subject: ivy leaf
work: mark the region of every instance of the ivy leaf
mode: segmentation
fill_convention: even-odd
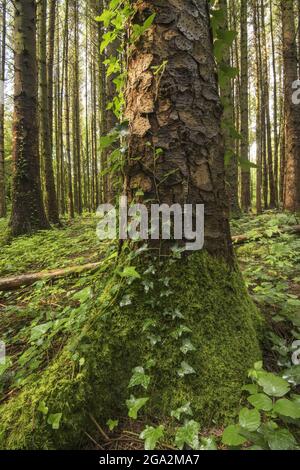
[[[227,446],[233,447],[237,447],[242,445],[248,440],[240,434],[241,429],[240,426],[236,425],[230,425],[224,430],[222,438],[222,443]]]
[[[50,414],[48,418],[47,423],[52,426],[52,429],[57,430],[58,430],[60,426],[60,422],[62,417],[62,413],[58,413],[54,414]]]
[[[143,367],[135,367],[137,368],[133,369],[133,374],[131,378],[129,383],[128,388],[130,388],[141,385],[146,391],[150,383],[150,376],[146,375]]]
[[[187,333],[191,333],[192,331],[191,329],[184,325],[180,325],[180,327],[176,329],[176,330],[171,333],[171,336],[177,339],[181,338],[183,334]]]
[[[181,352],[185,355],[190,352],[195,351],[196,349],[192,343],[190,339],[186,338],[183,341],[182,347],[180,348]]]
[[[137,398],[136,398],[132,395],[130,399],[126,401],[126,405],[127,405],[129,411],[128,414],[129,417],[135,420],[137,419],[137,416],[140,409],[145,406],[149,399],[149,397]]]
[[[285,380],[280,377],[278,377],[271,373],[263,373],[259,376],[258,380],[258,384],[263,387],[263,389],[266,394],[270,396],[277,397],[281,398],[289,392],[290,388],[288,384]]]
[[[176,446],[181,450],[182,450],[186,444],[194,450],[199,450],[199,433],[200,427],[199,423],[193,420],[185,422],[185,425],[179,428],[176,434],[175,441]]]
[[[217,445],[214,438],[210,437],[206,438],[201,438],[201,442],[200,449],[202,451],[214,451],[218,450]]]
[[[139,273],[137,272],[135,267],[129,266],[127,267],[125,267],[121,273],[120,271],[120,276],[123,277],[127,278],[140,279],[141,277]]]
[[[181,368],[178,371],[178,373],[179,377],[183,377],[187,375],[196,374],[196,372],[187,362],[183,361],[181,364]]]
[[[175,419],[179,420],[181,419],[181,415],[184,414],[189,416],[193,416],[193,413],[191,408],[190,403],[186,403],[186,404],[179,408],[171,412],[171,416],[177,418]]]
[[[251,395],[248,399],[249,403],[253,406],[258,410],[269,411],[271,411],[273,406],[272,400],[266,395],[262,393],[256,393],[258,394]]]
[[[119,423],[119,422],[120,421],[116,420],[109,419],[106,424],[107,424],[108,427],[111,432],[116,428],[118,427]]]
[[[129,295],[125,295],[122,299],[120,303],[120,307],[123,307],[128,306],[132,304],[132,300],[130,296]]]
[[[47,406],[46,405],[45,401],[42,401],[39,403],[38,410],[39,411],[46,416],[47,415],[49,410]]]
[[[144,440],[145,442],[145,450],[155,450],[156,446],[158,442],[164,435],[164,426],[161,425],[156,428],[147,426],[144,431],[140,434],[140,438]]]
[[[241,427],[247,430],[252,432],[257,430],[259,427],[261,423],[261,419],[259,411],[256,409],[249,410],[248,408],[244,408],[240,411],[239,416],[239,423]]]
[[[283,416],[292,418],[293,419],[299,419],[300,417],[300,403],[295,402],[284,398],[285,399],[281,399],[276,402],[273,409],[275,413],[279,414]]]

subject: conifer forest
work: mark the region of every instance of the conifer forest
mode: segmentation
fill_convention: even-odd
[[[300,0],[0,0],[0,451],[97,451],[101,463],[132,468],[139,450],[150,463],[174,464],[180,454],[182,463],[201,464],[201,451],[300,451]]]

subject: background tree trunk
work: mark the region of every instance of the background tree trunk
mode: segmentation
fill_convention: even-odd
[[[6,203],[5,180],[5,151],[4,128],[5,124],[4,122],[5,114],[4,101],[0,103],[0,218],[5,217],[6,215]],[[3,90],[3,94],[0,99],[5,97],[4,96],[5,70],[6,68],[5,62],[6,56],[6,22],[7,4],[6,0],[4,0],[2,7],[2,38],[1,51],[0,80],[2,82]]]
[[[285,113],[285,168],[284,199],[284,208],[290,212],[300,211],[300,116],[300,106],[292,103],[292,96],[293,92],[292,85],[297,78],[297,54],[296,35],[294,15],[294,4],[293,0],[281,0],[282,23],[283,45],[284,79]]]
[[[43,205],[41,187],[38,143],[37,104],[38,93],[36,47],[36,19],[35,2],[31,0],[16,0],[15,5],[15,25],[14,29],[15,41],[15,48],[14,69],[15,73],[14,88],[14,113],[13,136],[13,158],[14,168],[12,201],[11,230],[14,235],[26,234],[36,230],[49,228]]]
[[[250,168],[246,167],[249,161],[249,116],[248,77],[248,0],[241,0],[241,95],[240,99],[241,105],[241,157],[242,165],[241,192],[241,200],[242,208],[245,212],[249,211],[251,207]]]
[[[59,224],[59,217],[54,176],[52,156],[52,146],[53,94],[53,79],[50,80],[50,88],[48,88],[48,79],[53,73],[53,59],[49,61],[48,74],[47,78],[47,0],[40,0],[38,4],[39,34],[39,70],[40,104],[40,120],[41,148],[45,180],[46,196],[46,207],[49,221],[55,224]],[[49,97],[49,91],[51,98],[51,104]]]

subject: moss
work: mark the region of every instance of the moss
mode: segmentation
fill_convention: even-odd
[[[224,263],[204,253],[198,253],[184,260],[178,260],[171,265],[160,266],[160,272],[153,275],[153,288],[145,295],[144,288],[138,280],[126,287],[114,302],[107,301],[107,292],[116,295],[111,280],[101,298],[105,305],[91,313],[91,321],[83,333],[79,344],[70,344],[44,373],[41,378],[27,384],[19,394],[1,407],[0,447],[6,449],[59,449],[80,447],[84,439],[84,434],[91,426],[90,413],[102,422],[126,412],[125,402],[131,392],[128,388],[132,368],[145,365],[150,358],[157,362],[148,372],[151,377],[151,384],[148,391],[133,389],[135,396],[150,396],[145,412],[149,419],[168,417],[171,411],[186,402],[190,402],[197,418],[204,426],[213,422],[223,422],[235,414],[241,395],[241,386],[245,380],[247,371],[260,356],[259,333],[262,323],[260,316],[247,294],[240,273]],[[174,333],[183,324],[191,329],[189,336],[196,350],[184,356],[180,349],[184,335],[176,339]],[[52,430],[45,417],[37,409],[41,401],[45,401],[50,413],[62,413],[60,430]],[[195,374],[180,378],[177,372],[184,359],[195,369]],[[85,360],[85,364],[81,371],[76,370],[71,357],[75,349]],[[132,303],[126,307],[120,307],[120,300],[125,294],[130,296]],[[167,309],[183,314],[185,318],[174,318],[164,315]],[[162,337],[153,348],[149,339],[149,334]],[[145,319],[156,320],[156,325],[145,331]],[[161,292],[171,293],[161,298]]]

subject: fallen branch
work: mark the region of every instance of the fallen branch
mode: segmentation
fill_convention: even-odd
[[[87,271],[92,271],[97,269],[101,265],[101,261],[96,263],[91,263],[83,265],[68,267],[63,269],[59,269],[51,271],[45,271],[34,273],[22,274],[22,275],[4,278],[0,278],[0,291],[11,291],[19,288],[25,286],[29,286],[39,281],[43,280],[47,280],[47,281],[66,277],[75,274],[80,274]]]
[[[262,234],[257,234],[255,237],[246,235],[247,234],[235,236],[231,237],[234,244],[235,245],[241,245],[245,243],[251,242],[259,240],[263,238],[274,238],[279,236],[284,233],[295,234],[300,234],[300,225],[297,225],[293,226],[280,228],[280,231],[276,232],[275,232],[270,236],[269,236],[264,232],[260,233]]]

